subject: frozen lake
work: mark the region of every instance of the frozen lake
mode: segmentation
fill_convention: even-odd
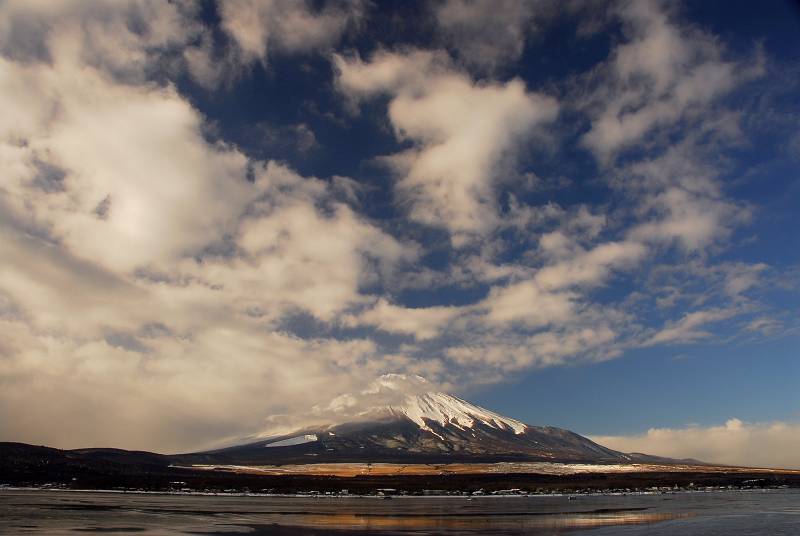
[[[0,490],[0,534],[21,534],[75,535],[88,533],[156,535],[201,534],[211,535],[234,534],[517,534],[668,535],[707,535],[800,534],[800,489],[615,496],[578,496],[573,501],[564,496],[462,498],[397,498],[385,501],[378,498],[332,497],[309,498],[166,495],[12,490]]]

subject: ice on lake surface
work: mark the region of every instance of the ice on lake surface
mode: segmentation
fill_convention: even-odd
[[[0,490],[0,534],[102,534],[176,535],[295,534],[518,534],[665,535],[669,534],[704,535],[800,534],[800,489],[614,496],[580,496],[571,501],[567,496],[487,497],[469,501],[463,497],[433,498],[398,498],[388,501],[375,498],[339,497],[264,497],[171,495],[7,490]]]

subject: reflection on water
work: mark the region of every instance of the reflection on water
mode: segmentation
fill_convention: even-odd
[[[463,516],[408,515],[400,517],[396,515],[368,515],[356,513],[320,514],[293,516],[284,516],[281,521],[283,524],[305,526],[319,528],[336,528],[354,530],[411,530],[468,531],[481,532],[487,530],[530,531],[534,529],[569,529],[592,528],[615,525],[629,525],[650,523],[688,517],[694,514],[689,513],[628,511],[605,512],[596,513],[592,512],[578,513],[544,513],[496,515],[475,514]]]
[[[21,534],[74,535],[86,532],[147,535],[314,534],[419,534],[567,534],[591,529],[593,534],[697,534],[796,534],[800,525],[800,490],[784,490],[639,496],[582,496],[572,502],[566,497],[533,497],[485,498],[469,501],[463,498],[400,498],[390,501],[368,498],[179,496],[97,493],[0,490],[0,534]]]

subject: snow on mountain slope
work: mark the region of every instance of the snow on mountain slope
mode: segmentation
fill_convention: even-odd
[[[386,374],[377,379],[360,393],[347,394],[335,399],[327,409],[333,409],[345,412],[355,411],[356,420],[367,420],[378,417],[384,418],[388,417],[410,420],[423,430],[436,433],[428,423],[437,423],[444,428],[450,425],[462,430],[473,428],[479,423],[490,428],[522,434],[526,431],[526,424],[470,403],[457,397],[438,391],[434,385],[418,375]]]
[[[498,414],[465,401],[456,397],[440,392],[432,392],[423,394],[407,395],[401,406],[388,406],[388,412],[397,417],[405,417],[417,424],[422,429],[435,433],[428,425],[426,421],[434,421],[443,426],[450,424],[460,429],[473,428],[477,422],[496,429],[513,431],[516,435],[524,433],[527,427],[524,423]]]
[[[475,432],[477,427],[500,432],[522,435],[528,428],[526,424],[473,404],[455,396],[442,392],[436,385],[417,375],[386,374],[377,378],[359,391],[341,394],[323,406],[313,406],[307,414],[288,416],[280,415],[268,419],[270,426],[254,437],[270,441],[292,437],[304,431],[330,431],[343,424],[349,424],[392,420],[410,422],[421,430],[438,436],[442,431],[437,428],[449,428],[463,432]]]

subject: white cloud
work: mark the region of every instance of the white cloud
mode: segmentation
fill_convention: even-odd
[[[219,238],[234,224],[244,206],[258,195],[258,188],[246,181],[246,158],[233,148],[206,143],[201,133],[202,119],[192,107],[172,89],[117,85],[87,67],[78,78],[70,64],[21,66],[0,60],[0,70],[25,86],[5,86],[4,101],[18,103],[34,100],[20,96],[22,92],[39,96],[26,111],[27,122],[17,123],[11,113],[0,121],[0,128],[7,136],[26,140],[25,145],[7,144],[2,162],[18,172],[6,177],[7,202],[22,215],[45,228],[55,240],[61,241],[75,253],[114,269],[130,270],[162,258],[192,253]],[[32,186],[44,163],[63,172],[63,177],[48,190]],[[53,119],[48,112],[56,108],[60,111]]]
[[[617,10],[628,40],[614,49],[605,70],[601,73],[598,89],[590,99],[591,129],[583,136],[583,142],[602,162],[607,162],[620,150],[630,146],[658,127],[671,125],[698,111],[745,80],[761,73],[763,66],[758,60],[754,66],[744,67],[725,60],[722,45],[714,36],[694,27],[680,24],[665,2],[657,0],[622,2]]]
[[[511,284],[505,287],[495,287],[481,305],[487,309],[486,320],[495,325],[504,325],[510,323],[520,323],[531,327],[546,326],[552,324],[562,324],[570,321],[575,317],[577,296],[573,293],[567,292],[550,292],[544,289],[534,281],[530,280]]]
[[[545,266],[536,271],[532,278],[492,288],[488,296],[476,307],[486,310],[486,319],[489,323],[502,326],[508,323],[518,323],[528,327],[557,326],[569,326],[580,317],[580,312],[589,301],[579,292],[581,287],[590,287],[600,284],[609,277],[612,269],[633,265],[645,255],[646,248],[640,244],[632,242],[607,242],[599,245],[588,251],[570,249],[567,258]],[[563,247],[562,241],[567,240],[563,234],[554,233],[543,236],[545,250],[552,254],[552,250]]]
[[[142,82],[152,75],[171,71],[185,50],[194,50],[194,41],[202,38],[206,31],[197,19],[197,6],[188,2],[152,2],[145,0],[98,1],[86,0],[62,2],[8,0],[0,5],[0,50],[8,58],[25,62],[59,62],[71,61],[74,65],[85,64],[115,78],[135,83]]]
[[[650,337],[644,344],[649,345],[668,343],[687,343],[710,337],[711,333],[700,328],[708,324],[721,321],[729,318],[736,314],[736,310],[732,309],[710,309],[688,313],[676,321],[671,322],[665,327]]]
[[[254,325],[249,329],[220,317],[217,324],[180,337],[163,336],[144,341],[152,350],[145,354],[110,345],[104,341],[72,339],[35,332],[22,322],[0,321],[1,337],[17,350],[0,361],[0,373],[5,385],[0,397],[0,433],[6,438],[65,447],[109,446],[176,451],[198,448],[226,437],[241,437],[264,427],[264,417],[287,407],[302,408],[311,400],[328,400],[344,389],[353,389],[379,372],[380,360],[369,360],[375,347],[367,341],[302,340],[280,333],[268,333]],[[18,410],[25,407],[25,418],[20,420]]]
[[[419,222],[449,229],[454,245],[462,245],[476,235],[482,235],[497,226],[497,211],[494,186],[506,164],[512,161],[517,150],[530,136],[534,128],[555,118],[558,108],[554,99],[528,91],[518,78],[505,83],[476,83],[450,67],[445,57],[431,53],[415,51],[405,54],[379,52],[368,62],[335,56],[334,61],[339,73],[337,83],[343,92],[358,98],[382,93],[390,96],[388,115],[397,139],[412,141],[412,148],[387,159],[399,176],[396,189],[402,204],[408,204],[411,218]]]
[[[565,328],[551,331],[543,331],[527,337],[516,337],[511,340],[503,336],[500,341],[488,339],[482,344],[467,346],[456,346],[446,349],[446,355],[451,361],[465,368],[468,375],[472,372],[471,381],[478,383],[489,383],[501,380],[510,373],[531,368],[541,368],[579,361],[598,361],[618,356],[618,352],[613,345],[619,334],[610,326],[602,321],[594,321],[584,327],[577,323]]]
[[[549,289],[559,289],[574,286],[589,286],[601,283],[610,275],[612,269],[633,266],[645,256],[647,248],[640,243],[632,241],[610,242],[602,243],[587,251],[575,251],[571,253],[570,258],[542,268],[536,273],[535,280],[541,287]]]
[[[779,332],[784,327],[782,322],[776,319],[764,316],[753,319],[744,326],[745,331],[759,333],[765,336],[773,335]]]
[[[315,9],[311,0],[302,0],[289,2],[278,0],[227,0],[218,3],[222,28],[236,41],[244,62],[259,61],[266,63],[270,54],[275,50],[287,53],[306,53],[311,51],[329,48],[338,41],[349,25],[358,23],[363,16],[362,3],[357,1],[339,5],[333,2],[328,3],[320,9]]]
[[[436,337],[451,319],[464,311],[460,308],[443,306],[412,308],[397,306],[382,298],[359,314],[349,316],[344,318],[344,323],[351,326],[362,325],[374,326],[388,332],[411,335],[418,340],[424,340]]]
[[[725,292],[732,297],[736,297],[754,287],[758,286],[762,273],[768,269],[768,265],[761,263],[750,264],[742,263],[734,263],[722,266],[725,278],[724,285]]]
[[[694,458],[705,462],[755,467],[800,468],[800,451],[796,448],[800,441],[800,424],[781,422],[759,423],[747,423],[733,417],[721,426],[691,426],[684,428],[652,428],[642,435],[622,436],[593,436],[591,439],[608,447],[625,452],[639,452],[675,458]]]
[[[534,30],[534,17],[545,11],[545,3],[527,0],[447,0],[438,4],[435,9],[436,21],[444,41],[455,51],[462,62],[481,71],[492,71],[520,58],[524,49],[528,33]]]
[[[130,82],[142,82],[153,76],[176,75],[184,70],[203,86],[213,88],[236,79],[242,69],[257,61],[265,65],[274,54],[303,54],[330,49],[347,30],[360,24],[365,14],[364,3],[357,1],[338,4],[330,1],[319,9],[309,0],[290,2],[267,0],[234,0],[217,3],[221,28],[231,41],[220,40],[201,18],[201,6],[194,2],[154,2],[142,0],[50,2],[9,0],[0,7],[0,49],[10,58],[27,60],[49,60],[63,52],[74,56],[78,61]]]
[[[222,286],[222,292],[240,303],[258,309],[265,317],[278,318],[287,307],[297,308],[325,321],[333,321],[333,315],[368,299],[360,294],[361,287],[390,272],[394,264],[414,254],[394,239],[358,217],[346,206],[335,203],[330,215],[322,214],[309,202],[294,202],[265,213],[247,217],[243,220],[237,242],[247,255],[235,259],[209,258],[203,264],[187,267],[187,272],[207,280],[209,284]]]
[[[630,233],[633,238],[644,241],[657,241],[669,243],[676,239],[687,251],[703,249],[727,233],[730,222],[735,220],[737,209],[734,205],[722,200],[694,195],[679,188],[670,188],[665,191],[654,195],[644,203],[645,208],[655,213],[657,218],[634,227]]]
[[[735,227],[749,220],[751,213],[750,207],[727,198],[721,176],[726,169],[718,164],[721,141],[713,123],[689,132],[680,142],[671,144],[658,155],[637,160],[616,170],[610,185],[636,203],[635,213],[641,221],[626,231],[631,239],[659,245],[677,244],[687,253],[707,251],[710,246],[719,244],[730,235]]]

